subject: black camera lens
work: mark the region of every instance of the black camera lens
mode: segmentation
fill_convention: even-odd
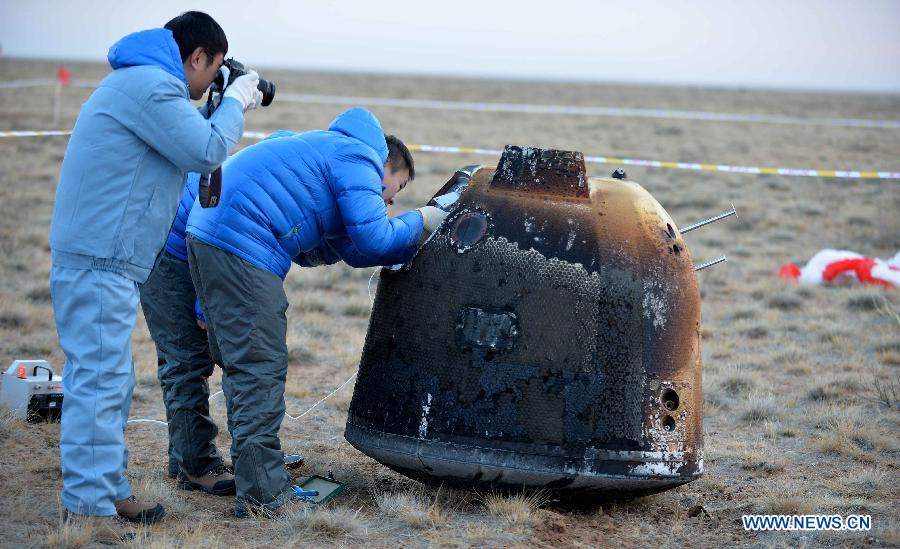
[[[223,62],[223,67],[227,67],[229,76],[227,82],[225,81],[224,74],[221,70],[217,72],[216,76],[211,86],[211,91],[216,92],[222,92],[238,78],[247,72],[242,63],[231,58]],[[275,86],[274,82],[260,78],[258,84],[257,88],[263,95],[261,105],[265,107],[269,106],[274,99],[275,93]]]
[[[270,105],[274,99],[276,88],[274,82],[266,80],[260,78],[257,88],[263,94],[263,98],[261,104],[264,108]]]

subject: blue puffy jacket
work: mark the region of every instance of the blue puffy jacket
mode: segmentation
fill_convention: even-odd
[[[404,248],[395,254],[375,258],[362,255],[346,235],[338,238],[327,238],[317,247],[292,258],[293,262],[304,267],[312,267],[332,264],[343,261],[352,267],[358,268],[403,263],[409,259],[408,250]],[[200,207],[197,201],[200,175],[192,171],[188,176],[174,222],[166,243],[165,250],[174,257],[184,262],[188,261],[186,245],[186,227],[188,218],[193,207]],[[281,131],[273,134],[269,138],[286,135]],[[205,319],[198,312],[198,318]]]
[[[178,47],[168,29],[153,29],[128,35],[110,48],[108,59],[113,70],[100,84],[81,109],[63,160],[50,228],[50,243],[53,264],[75,268],[96,268],[114,271],[140,283],[146,280],[165,241],[175,215],[186,171],[209,172],[224,161],[228,152],[240,139],[243,129],[243,114],[240,102],[227,97],[208,121],[192,106]]]
[[[356,266],[398,263],[409,259],[416,251],[415,245],[423,230],[421,215],[415,210],[390,219],[382,195],[383,168],[388,152],[382,128],[374,115],[362,108],[354,108],[343,113],[334,120],[327,131],[314,131],[296,134],[284,132],[249,147],[230,158],[223,166],[222,192],[219,204],[213,208],[193,207],[186,232],[212,245],[230,252],[259,267],[284,278],[290,268],[292,259],[321,245],[327,240],[344,241],[344,249],[352,249]]]
[[[188,258],[185,239],[186,235],[186,226],[189,215],[197,199],[199,184],[200,174],[191,171],[187,176],[182,195],[174,221],[166,242],[165,249],[168,253],[182,261],[187,262]]]

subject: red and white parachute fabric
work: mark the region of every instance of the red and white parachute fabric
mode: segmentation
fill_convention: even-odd
[[[797,280],[802,283],[820,285],[855,280],[863,284],[872,284],[892,288],[900,287],[900,251],[891,259],[868,258],[854,252],[842,250],[825,249],[817,253],[802,269],[791,263],[783,265],[778,274],[780,278]]]

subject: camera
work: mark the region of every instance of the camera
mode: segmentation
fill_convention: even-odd
[[[243,64],[231,58],[224,61],[223,66],[228,68],[228,80],[226,83],[224,73],[220,70],[217,74],[210,88],[211,91],[221,93],[237,78],[243,75],[247,72]],[[261,104],[264,107],[269,106],[274,99],[275,91],[275,86],[274,82],[260,78],[257,88],[264,95]]]
[[[222,67],[228,69],[228,77],[226,82],[225,73],[220,69],[210,87],[207,102],[207,116],[212,116],[217,106],[213,101],[213,93],[223,93],[234,80],[248,72],[241,63],[231,58],[224,61]],[[217,207],[221,193],[221,166],[208,174],[201,174],[198,192],[199,202],[203,208]],[[261,103],[263,107],[269,106],[274,99],[275,91],[275,83],[260,78],[257,87],[263,97]]]

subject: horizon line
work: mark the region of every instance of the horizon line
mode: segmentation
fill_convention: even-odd
[[[474,72],[468,73],[453,71],[421,71],[383,70],[372,68],[341,68],[304,65],[288,66],[255,64],[254,67],[287,72],[314,72],[343,75],[366,75],[384,77],[394,76],[411,78],[416,77],[465,80],[486,80],[543,83],[649,87],[692,88],[703,88],[720,91],[750,91],[792,93],[811,93],[827,95],[843,94],[873,96],[900,96],[900,88],[883,88],[823,87],[792,85],[776,85],[741,83],[674,81],[603,78],[580,78],[573,76],[553,76],[543,77],[535,75],[515,74],[494,74]],[[51,63],[70,62],[108,66],[105,59],[83,57],[11,55],[2,53],[0,60],[7,59],[15,61],[38,61]]]

